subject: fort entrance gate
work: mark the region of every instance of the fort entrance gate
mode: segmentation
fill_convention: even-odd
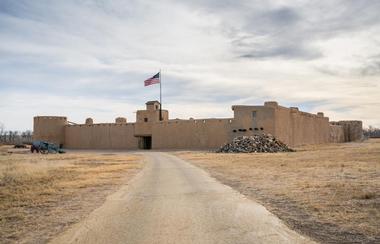
[[[139,139],[139,149],[144,149],[148,150],[152,148],[152,136],[140,136],[138,137]]]

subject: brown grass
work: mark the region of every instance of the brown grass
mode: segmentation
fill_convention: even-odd
[[[257,200],[282,219],[291,227],[321,242],[336,243],[352,243],[356,242],[367,243],[380,243],[380,139],[374,139],[361,143],[353,143],[310,146],[301,147],[294,153],[262,154],[221,154],[201,152],[181,152],[176,155],[184,158],[207,170],[210,174],[224,183],[231,186],[244,194]]]
[[[141,157],[136,155],[90,154],[51,154],[47,155],[35,154],[7,154],[3,146],[0,150],[0,229],[1,243],[23,242],[44,243],[53,236],[62,231],[69,225],[78,221],[104,202],[106,196],[116,190],[118,186],[124,183],[134,175],[142,166]]]

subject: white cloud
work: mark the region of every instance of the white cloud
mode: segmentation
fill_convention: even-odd
[[[164,105],[171,110],[172,117],[231,117],[231,104],[260,104],[265,100],[276,100],[285,105],[299,106],[313,112],[322,111],[333,120],[344,119],[360,119],[369,124],[380,126],[380,114],[376,112],[380,104],[380,19],[377,11],[379,3],[372,1],[328,1],[232,1],[149,1],[145,0],[125,1],[60,1],[53,4],[42,1],[4,1],[0,3],[0,118],[9,130],[31,128],[32,117],[37,114],[54,115],[65,115],[75,121],[82,121],[89,115],[97,121],[113,121],[114,117],[125,114],[129,121],[134,120],[133,111],[144,106],[144,101],[158,98],[156,87],[143,88],[142,81],[161,68],[163,72]]]

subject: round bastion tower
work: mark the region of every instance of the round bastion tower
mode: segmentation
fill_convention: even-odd
[[[63,145],[65,141],[65,127],[68,123],[66,117],[56,116],[36,116],[35,118],[34,116],[33,136],[33,140],[41,140],[46,141],[57,144],[58,145]]]

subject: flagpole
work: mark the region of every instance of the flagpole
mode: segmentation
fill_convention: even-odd
[[[162,90],[161,81],[162,83],[161,76],[161,70],[160,68],[159,74],[160,90],[160,107],[159,116],[159,120],[161,121],[163,120],[162,115]]]

